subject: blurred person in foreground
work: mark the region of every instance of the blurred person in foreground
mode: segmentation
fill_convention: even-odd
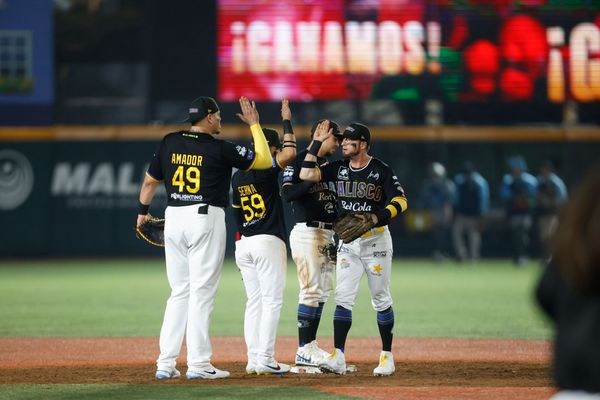
[[[419,196],[418,205],[429,211],[431,218],[431,226],[433,250],[433,257],[436,262],[443,262],[446,257],[445,244],[446,244],[452,222],[452,205],[455,189],[454,184],[446,175],[446,168],[440,162],[432,162],[428,169],[428,177],[424,182]]]
[[[511,237],[513,248],[513,262],[518,266],[523,266],[528,260],[527,254],[530,241],[530,232],[533,222],[533,215],[536,199],[537,179],[532,175],[527,172],[527,165],[525,160],[521,155],[510,157],[507,162],[510,168],[510,173],[504,175],[502,183],[500,195],[506,206],[506,215]]]
[[[452,230],[452,236],[456,254],[461,263],[468,260],[472,263],[476,263],[480,259],[481,237],[481,232],[484,226],[486,215],[489,209],[489,187],[487,182],[478,172],[472,162],[466,161],[463,167],[463,172],[456,176],[454,182],[456,186],[454,201],[454,209],[455,215]],[[465,244],[465,234],[469,241]]]
[[[558,222],[558,215],[560,206],[567,200],[567,189],[562,179],[555,174],[552,162],[548,160],[541,165],[540,172],[538,176],[537,199],[537,205],[536,209],[538,232],[539,240],[542,247],[542,253],[546,258],[550,243],[549,242],[556,229]]]
[[[561,211],[557,230],[553,240],[552,257],[537,286],[536,296],[542,308],[554,322],[555,328],[553,372],[554,381],[560,391],[552,398],[556,400],[577,399],[600,399],[600,245],[600,179],[600,163],[587,175],[570,200]]]

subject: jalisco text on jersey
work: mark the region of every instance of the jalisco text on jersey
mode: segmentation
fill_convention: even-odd
[[[376,201],[380,201],[382,197],[383,193],[382,186],[364,182],[359,182],[337,181],[337,195],[340,197],[350,198],[349,197],[365,198]]]
[[[201,155],[191,155],[187,154],[173,153],[171,157],[171,164],[179,165],[198,166],[202,166],[202,162],[203,158]]]
[[[311,193],[327,190],[337,194],[340,197],[346,197],[365,198],[376,201],[382,200],[383,190],[382,186],[364,182],[336,181],[338,182],[323,182],[317,183],[308,191]]]

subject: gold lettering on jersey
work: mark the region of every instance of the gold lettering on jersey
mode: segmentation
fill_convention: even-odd
[[[172,153],[171,164],[179,165],[196,166],[202,166],[202,162],[203,158],[201,155],[192,155],[188,154]]]
[[[383,193],[382,186],[364,182],[359,182],[337,181],[337,190],[335,191],[339,197],[348,198],[365,198],[370,200],[379,201],[381,200]]]
[[[252,183],[248,185],[243,185],[238,187],[238,191],[240,195],[240,197],[249,196],[253,194],[258,192]]]

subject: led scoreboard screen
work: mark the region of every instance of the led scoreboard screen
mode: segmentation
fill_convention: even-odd
[[[236,101],[241,94],[257,100],[278,101],[284,96],[297,101],[354,99],[389,99],[413,101],[435,98],[450,102],[521,101],[563,102],[569,100],[583,103],[600,102],[600,0],[525,0],[517,1],[495,0],[373,0],[369,1],[313,0],[219,0],[218,21],[218,94],[222,101]]]

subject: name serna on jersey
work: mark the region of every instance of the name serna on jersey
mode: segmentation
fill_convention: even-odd
[[[349,164],[349,160],[337,160],[325,166],[321,167],[322,181],[327,183],[329,189],[337,194],[340,208],[344,211],[367,211],[372,212],[384,208],[390,200],[398,196],[404,196],[404,191],[393,170],[386,163],[372,157],[368,164],[360,169],[353,169]]]
[[[232,178],[232,207],[238,211],[234,213],[239,233],[247,237],[262,234],[277,236],[285,242],[286,232],[284,221],[283,208],[279,191],[278,175],[281,170],[274,159],[272,169],[251,171],[237,171]]]

